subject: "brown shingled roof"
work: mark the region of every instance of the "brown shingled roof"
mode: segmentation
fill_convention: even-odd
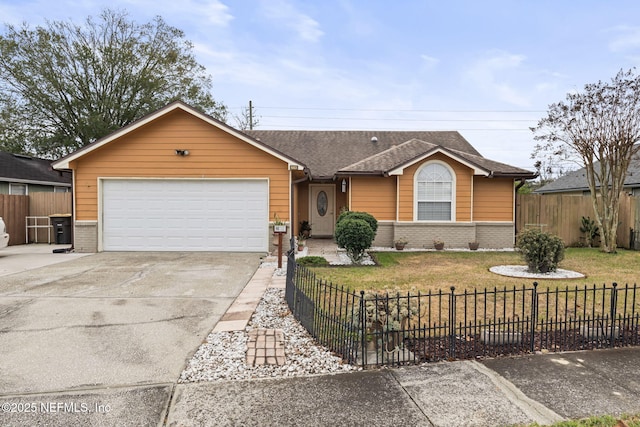
[[[528,178],[533,178],[535,173],[486,159],[465,139],[456,131],[304,131],[282,130],[251,130],[244,133],[288,155],[306,165],[314,179],[331,178],[340,172],[380,174],[403,165],[429,152],[437,149],[461,158],[481,169],[486,170],[487,174]]]
[[[386,174],[391,170],[411,162],[422,155],[437,148],[437,145],[416,139],[412,139],[399,145],[394,146],[384,151],[341,169],[338,173]]]

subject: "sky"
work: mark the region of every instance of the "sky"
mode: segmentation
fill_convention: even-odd
[[[193,44],[196,57],[212,76],[214,97],[228,106],[231,114],[239,115],[251,99],[259,123],[256,129],[355,130],[458,130],[484,157],[533,171],[534,134],[529,130],[544,116],[550,104],[564,100],[567,93],[583,90],[585,84],[609,80],[620,70],[640,66],[640,4],[637,0],[583,1],[555,0],[447,0],[385,0],[109,0],[0,0],[0,23],[35,27],[49,20],[70,20],[80,25],[88,16],[97,16],[106,8],[127,11],[131,19],[143,24],[160,15],[168,24],[182,30]],[[562,165],[566,169],[577,169],[576,165]]]

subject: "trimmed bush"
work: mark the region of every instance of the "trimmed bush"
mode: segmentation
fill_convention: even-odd
[[[297,264],[301,265],[310,266],[328,266],[329,262],[323,257],[319,256],[304,256],[306,257],[301,257],[296,260]]]
[[[366,221],[369,225],[373,231],[374,235],[377,233],[378,223],[374,216],[370,214],[365,212],[351,211],[344,211],[337,217],[336,225],[345,219],[349,218],[350,219],[358,219]]]
[[[347,217],[342,219],[339,223],[336,224],[335,233],[336,241],[339,247],[346,249],[347,254],[353,263],[359,264],[364,256],[365,250],[371,247],[375,234],[368,222],[364,219],[360,219]]]
[[[564,260],[564,253],[565,247],[563,241],[557,236],[534,229],[528,229],[521,232],[518,237],[516,245],[521,252],[528,266],[529,271],[533,273],[546,273],[556,270],[560,261]]]

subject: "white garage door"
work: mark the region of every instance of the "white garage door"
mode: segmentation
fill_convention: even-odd
[[[103,180],[102,189],[103,251],[255,251],[260,252],[268,250],[268,182],[264,180]]]

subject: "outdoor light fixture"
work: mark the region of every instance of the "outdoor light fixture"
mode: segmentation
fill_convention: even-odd
[[[178,149],[176,149],[175,152],[176,155],[183,156],[188,156],[190,154],[188,150]]]
[[[343,179],[341,183],[341,190],[344,194],[346,192],[347,188],[347,183],[346,179]]]

